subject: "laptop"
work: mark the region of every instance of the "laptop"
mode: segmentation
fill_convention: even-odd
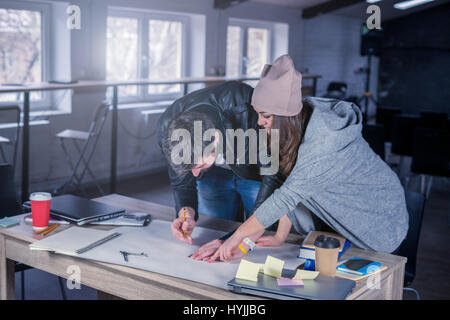
[[[72,195],[61,195],[51,199],[51,215],[66,221],[80,225],[81,225],[97,221],[101,221],[114,218],[122,215],[125,211],[125,209],[108,205],[84,198]],[[24,208],[28,206],[29,202],[24,204]]]
[[[282,287],[278,286],[276,278],[259,273],[257,282],[248,281],[235,278],[227,283],[229,290],[236,293],[241,293],[255,295],[273,299],[288,300],[300,299],[321,300],[344,300],[355,286],[355,281],[341,278],[324,276],[319,274],[317,278],[313,280],[303,280],[304,287]],[[282,277],[292,278],[295,274],[295,270],[291,270],[283,269]]]

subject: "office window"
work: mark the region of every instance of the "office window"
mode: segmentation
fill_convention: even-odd
[[[182,76],[182,23],[177,21],[149,20],[149,66],[148,71],[150,80],[154,80],[172,78],[178,78]],[[181,85],[160,85],[158,86],[149,86],[148,92],[151,94],[176,93],[181,91]]]
[[[241,61],[241,27],[237,26],[228,26],[227,44],[226,71],[226,75],[232,77],[237,77],[240,75]]]
[[[188,23],[188,16],[176,15],[152,12],[145,12],[115,8],[110,8],[109,13],[107,31],[107,80],[114,80],[146,79],[155,80],[161,80],[179,78],[185,75],[184,71],[186,58],[186,51],[184,39]],[[174,98],[181,93],[181,85],[159,85],[155,86],[131,86],[119,87],[121,100],[129,102],[138,101],[147,101]]]
[[[107,43],[106,56],[107,66],[106,68],[107,80],[132,80],[138,78],[138,19],[118,17],[108,17],[107,22]],[[137,96],[137,86],[119,86],[119,92],[121,96]]]
[[[43,57],[42,14],[40,11],[5,8],[0,7],[0,83],[7,84],[18,84],[40,82],[43,80]],[[0,102],[17,102],[22,98],[20,93],[0,94]],[[42,100],[42,93],[38,92],[33,92],[30,96],[33,101]]]
[[[261,28],[248,28],[248,40],[247,57],[247,61],[246,76],[259,76],[265,64],[269,62],[268,58],[269,54],[268,51],[269,45],[268,40],[269,30]]]
[[[227,51],[226,72],[227,76],[235,77],[240,76],[259,76],[265,64],[269,63],[272,59],[271,54],[272,43],[271,45],[272,26],[268,23],[261,23],[234,19],[230,19],[230,23],[228,27],[227,38]]]

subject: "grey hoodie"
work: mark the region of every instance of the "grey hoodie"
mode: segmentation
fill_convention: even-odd
[[[281,218],[287,213],[296,230],[301,231],[294,209],[300,202],[314,214],[358,247],[386,252],[391,252],[397,248],[405,237],[408,227],[408,216],[403,189],[396,175],[379,156],[375,154],[361,135],[362,123],[362,116],[358,107],[351,103],[337,100],[311,97],[304,100],[314,109],[307,127],[303,143],[300,145],[296,164],[285,183],[258,207],[254,214],[266,228]]]

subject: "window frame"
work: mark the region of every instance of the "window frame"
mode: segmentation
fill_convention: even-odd
[[[118,7],[108,7],[108,13],[107,18],[111,17],[126,18],[133,18],[138,20],[138,41],[137,48],[138,52],[137,63],[137,75],[138,79],[148,79],[148,62],[144,61],[149,59],[149,47],[151,43],[149,32],[149,24],[150,20],[169,21],[179,22],[182,24],[181,49],[181,77],[185,77],[187,73],[187,61],[189,61],[189,49],[187,41],[187,37],[190,27],[190,20],[188,15],[155,11],[134,9]],[[160,94],[152,94],[148,93],[148,85],[137,85],[137,96],[120,97],[120,103],[147,102],[153,102],[163,100],[173,100],[180,96],[184,91],[181,85],[179,92]],[[105,67],[107,62],[105,58]],[[104,73],[107,74],[107,69]]]
[[[244,57],[247,57],[248,53],[248,29],[253,28],[268,29],[267,54],[267,59],[266,63],[270,63],[273,59],[274,41],[274,22],[241,19],[235,18],[229,18],[228,26],[233,26],[240,27],[240,41],[239,64],[239,72],[238,77],[246,76],[246,70],[244,66]],[[227,42],[228,40],[228,31],[227,33]]]
[[[52,9],[50,4],[38,2],[29,2],[5,0],[0,2],[0,9],[6,9],[36,11],[41,12],[41,60],[42,58],[41,67],[41,77],[40,81],[44,82],[48,80],[51,73],[51,46],[50,42],[51,36],[51,11]],[[41,91],[42,99],[33,101],[32,99],[30,105],[31,111],[39,111],[52,109],[51,108],[53,98],[50,92]],[[17,104],[22,108],[23,102],[23,92],[18,100],[4,101],[0,101],[0,106],[4,106],[8,105]]]

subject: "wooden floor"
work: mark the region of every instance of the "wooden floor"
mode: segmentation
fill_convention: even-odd
[[[430,198],[426,204],[420,242],[419,246],[416,277],[411,287],[419,291],[421,299],[450,299],[450,229],[448,224],[449,204],[450,191],[448,185],[439,180],[431,190]],[[166,205],[173,206],[174,202],[167,175],[166,173],[153,173],[153,174],[123,181],[118,184],[117,193]],[[56,277],[37,270],[28,270],[25,277],[26,299],[61,299],[61,295]],[[81,290],[73,290],[69,292],[66,288],[68,299],[96,299],[96,290],[83,286]],[[20,300],[20,275],[16,274],[16,298]],[[404,299],[415,299],[415,295],[410,292],[404,292]],[[93,189],[88,189],[88,195],[93,198],[100,195]],[[418,186],[413,181],[409,186],[414,190]],[[107,184],[104,190],[108,190]]]

